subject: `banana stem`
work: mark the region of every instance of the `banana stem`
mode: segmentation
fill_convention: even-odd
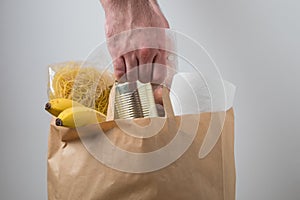
[[[51,102],[50,104],[49,102],[45,104],[45,110],[49,110],[51,107]]]
[[[63,126],[63,123],[61,119],[57,118],[55,122],[56,125],[59,126]]]

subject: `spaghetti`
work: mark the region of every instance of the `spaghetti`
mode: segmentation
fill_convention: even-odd
[[[58,64],[50,67],[54,71],[54,75],[50,79],[50,84],[49,99],[62,98],[71,99],[80,103],[86,106],[94,109],[104,114],[107,114],[108,101],[111,88],[114,82],[113,76],[110,72],[106,71],[101,71],[95,68],[90,66],[82,67],[80,62],[65,62],[67,63]]]

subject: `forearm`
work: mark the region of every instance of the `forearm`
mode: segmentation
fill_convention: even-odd
[[[110,4],[119,5],[125,5],[132,4],[132,5],[141,3],[144,4],[157,4],[157,1],[155,0],[100,0],[100,1],[103,6],[112,5]]]
[[[156,0],[100,0],[101,3],[103,8],[106,13],[111,11],[114,10],[118,10],[122,12],[127,11],[137,10],[142,13],[147,13],[147,11],[152,10],[156,12],[158,12],[160,11],[159,6]]]

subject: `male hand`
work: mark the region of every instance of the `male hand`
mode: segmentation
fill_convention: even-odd
[[[159,46],[163,46],[165,42],[165,38],[163,34],[158,31],[155,36],[151,35],[135,34],[135,31],[131,36],[130,31],[126,36],[126,41],[121,37],[122,42],[114,45],[110,43],[109,48],[114,60],[114,71],[116,79],[122,82],[139,80],[144,83],[149,82],[159,84],[164,81],[166,74],[166,54],[163,50],[159,49]],[[122,32],[138,28],[148,27],[169,28],[169,25],[166,19],[162,13],[156,0],[101,0],[101,2],[105,11],[106,21],[106,36],[108,39]],[[161,94],[161,87],[157,87],[154,92],[155,99],[157,103],[162,103]],[[132,48],[131,43],[138,47],[138,48],[121,55],[119,52],[127,48],[128,49]],[[149,44],[155,48],[143,48],[143,46],[149,47]],[[157,38],[154,41],[153,38]],[[134,40],[133,42],[129,40]]]

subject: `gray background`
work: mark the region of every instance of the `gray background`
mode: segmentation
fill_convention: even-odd
[[[237,200],[295,200],[300,198],[300,144],[300,105],[299,77],[300,57],[300,22],[300,3],[296,0],[241,0],[237,1],[197,0],[173,0],[171,1],[160,1],[162,8],[172,27],[192,37],[204,45],[218,65],[224,78],[234,83],[238,87],[235,102],[236,126],[236,140]],[[1,165],[0,170],[0,199],[47,199],[46,183],[47,136],[50,117],[43,109],[46,100],[47,64],[73,59],[77,60],[84,59],[95,46],[104,39],[104,18],[102,8],[97,0],[54,0],[50,1],[36,0],[16,1],[0,0],[0,22],[1,26],[0,49],[0,64],[1,68],[0,89],[1,93],[0,110],[1,139],[0,146]]]

